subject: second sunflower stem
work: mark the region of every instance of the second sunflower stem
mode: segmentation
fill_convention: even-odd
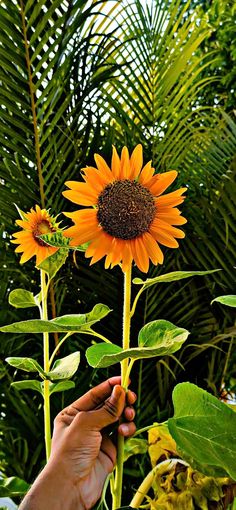
[[[50,456],[51,446],[51,434],[50,411],[50,399],[49,384],[49,380],[44,380],[43,386],[44,410],[44,433],[45,437],[46,457],[47,462]],[[41,285],[42,301],[42,305],[41,320],[48,320],[47,300],[48,290],[48,286],[46,282],[46,274],[44,270],[40,270],[41,276]],[[49,357],[49,335],[46,331],[43,334],[43,341],[44,363],[44,371],[48,373],[50,368]]]

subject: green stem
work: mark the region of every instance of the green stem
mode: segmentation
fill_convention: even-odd
[[[45,437],[46,457],[47,462],[50,456],[51,446],[51,434],[50,411],[50,403],[49,384],[49,380],[44,380],[44,388],[43,392],[44,404],[44,433]],[[41,320],[47,320],[48,318],[47,302],[48,286],[46,282],[46,272],[40,269],[41,279],[42,307]],[[49,335],[46,331],[43,334],[44,366],[44,371],[47,372],[50,370],[49,357]]]
[[[132,318],[135,312],[136,306],[139,298],[142,293],[145,289],[145,286],[142,286],[138,292],[134,300],[130,314],[131,319]]]
[[[91,329],[86,330],[88,331],[81,331],[80,334],[84,334],[91,335],[97,337],[101,339],[105,342],[108,343],[112,343],[111,341],[101,334]]]
[[[130,339],[130,329],[131,315],[130,311],[131,293],[131,280],[132,266],[124,273],[124,295],[123,318],[123,349],[125,350],[129,349]],[[121,505],[123,474],[124,452],[124,437],[120,434],[118,435],[117,450],[117,461],[115,475],[114,493],[112,510],[118,509]],[[128,370],[129,364],[128,358],[121,362],[121,383],[123,387],[127,390],[128,379],[126,376]]]
[[[228,350],[226,357],[226,359],[222,375],[221,386],[221,390],[224,386],[226,373],[227,373],[229,363],[232,349],[234,341],[234,336],[232,336],[230,340],[230,342]]]
[[[68,332],[58,343],[55,348],[49,360],[49,371],[51,366],[51,365],[54,358],[56,354],[60,348],[61,346],[67,338],[73,334],[75,332]]]

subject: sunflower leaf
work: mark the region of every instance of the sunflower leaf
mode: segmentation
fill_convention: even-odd
[[[211,303],[218,302],[224,305],[232,307],[236,307],[236,295],[226,295],[224,296],[219,296],[212,300]]]
[[[75,387],[75,383],[72,381],[64,380],[66,381],[62,381],[54,383],[51,382],[49,388],[50,395],[56,392],[61,392],[72,389]],[[41,384],[43,385],[44,383],[42,382]]]
[[[182,328],[178,328],[168,321],[162,320],[157,320],[145,325],[140,331],[138,340],[139,346],[125,350],[114,344],[101,343],[90,346],[86,352],[86,357],[89,364],[95,368],[107,367],[116,363],[120,362],[124,359],[128,358],[135,359],[151,358],[151,357],[168,355],[177,351],[182,345],[189,335],[188,331]]]
[[[71,250],[86,251],[87,247],[88,247],[88,243],[85,243],[79,246],[70,246],[70,238],[68,238],[63,235],[63,231],[58,231],[54,233],[52,233],[44,234],[38,237],[49,245],[53,247],[66,248]]]
[[[68,249],[64,248],[60,248],[57,252],[47,258],[37,266],[40,269],[44,270],[48,275],[50,279],[54,278],[56,274],[65,262],[68,255]]]
[[[37,372],[44,376],[46,375],[43,369],[36,360],[32,359],[33,358],[21,357],[7,357],[5,361],[12,366],[18,369],[21,369],[28,372]]]
[[[56,360],[53,366],[52,370],[50,370],[47,374],[47,379],[48,377],[51,381],[65,379],[70,379],[74,374],[77,370],[80,362],[80,352],[77,351],[61,359]]]
[[[147,452],[148,448],[148,441],[145,439],[138,438],[132,437],[134,438],[130,438],[125,441],[124,454],[124,461],[128,460],[128,458],[134,455],[140,454],[144,454]]]
[[[53,247],[65,248],[69,248],[69,245],[70,239],[64,236],[62,231],[56,231],[58,232],[46,233],[48,234],[43,234],[39,236],[37,236],[47,244]]]
[[[26,321],[22,321],[1,327],[0,331],[8,333],[40,333],[47,332],[51,333],[58,332],[79,332],[88,331],[91,326],[106,316],[111,311],[108,306],[101,304],[96,304],[90,313],[84,314],[75,314],[62,316],[55,319],[49,320],[34,319]],[[16,357],[11,359],[17,359]]]
[[[139,333],[138,340],[139,347],[146,347],[148,348],[157,347],[163,348],[169,352],[163,354],[168,354],[176,351],[182,346],[183,342],[188,338],[189,333],[185,328],[180,328],[176,326],[170,322],[165,320],[156,320],[147,324],[141,329]]]
[[[196,468],[207,475],[214,476],[229,476],[236,481],[236,467],[235,463],[236,449],[235,436],[236,438],[236,413],[225,404],[212,395],[193,384],[189,383],[181,383],[176,386],[173,393],[174,413],[174,417],[168,420],[168,425],[170,432],[183,456]]]
[[[162,275],[160,275],[154,278],[150,278],[144,281],[140,278],[135,278],[133,279],[133,283],[138,285],[142,285],[146,288],[151,286],[157,283],[167,283],[187,278],[194,276],[202,276],[216,272],[222,270],[220,269],[213,269],[215,270],[199,271],[178,271],[172,272]]]
[[[39,305],[39,301],[36,296],[33,295],[33,293],[24,289],[15,289],[9,293],[9,303],[13,306],[17,308],[27,308],[37,306]]]
[[[11,387],[13,387],[18,391],[32,389],[30,390],[34,390],[38,392],[42,395],[43,394],[42,387],[40,381],[34,380],[26,380],[22,381],[16,381],[12,383],[11,382]]]

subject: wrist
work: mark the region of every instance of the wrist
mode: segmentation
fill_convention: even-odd
[[[48,463],[35,481],[20,506],[18,510],[45,510],[46,508],[50,508],[50,510],[86,510],[81,500],[79,492],[75,484],[69,478],[63,463],[59,464],[49,460]]]

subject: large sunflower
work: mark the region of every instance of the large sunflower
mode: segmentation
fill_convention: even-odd
[[[23,263],[27,261],[35,255],[36,255],[36,265],[38,265],[45,259],[56,252],[59,248],[51,247],[38,237],[46,233],[56,232],[58,225],[55,220],[55,219],[50,216],[47,210],[42,209],[36,204],[36,209],[31,208],[30,212],[25,213],[22,220],[17,220],[16,224],[23,228],[22,230],[12,235],[17,239],[10,241],[15,244],[19,244],[15,251],[18,252],[23,252],[19,263]]]
[[[141,271],[147,272],[149,267],[149,258],[154,264],[163,263],[163,254],[159,245],[175,248],[179,247],[176,238],[183,238],[185,234],[179,229],[174,226],[187,223],[176,206],[182,203],[185,197],[181,195],[187,188],[182,188],[166,195],[160,196],[175,179],[177,175],[176,170],[154,175],[154,169],[149,161],[142,169],[143,163],[142,145],[138,144],[130,157],[127,147],[123,147],[120,159],[115,148],[113,149],[111,169],[98,153],[94,157],[97,167],[87,167],[81,170],[85,182],[68,181],[66,184],[70,190],[64,191],[63,195],[74,203],[90,207],[70,213],[63,213],[74,221],[74,225],[64,231],[64,235],[71,238],[70,245],[77,246],[89,242],[85,255],[92,258],[90,263],[94,263],[105,256],[105,268],[121,263],[123,272],[128,269],[133,260]]]

